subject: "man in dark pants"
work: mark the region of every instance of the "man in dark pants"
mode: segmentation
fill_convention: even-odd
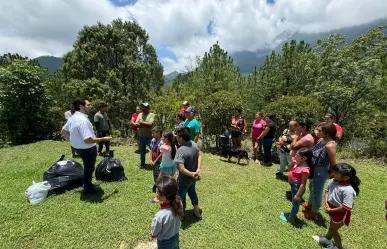
[[[74,115],[69,119],[62,129],[62,133],[66,140],[70,141],[71,146],[75,148],[77,153],[82,159],[84,166],[84,178],[83,189],[86,194],[92,193],[95,189],[92,183],[92,175],[94,171],[97,153],[96,143],[109,141],[113,138],[109,137],[96,138],[91,122],[89,120],[87,115],[92,107],[88,100],[78,99],[73,102],[73,104],[75,111]]]
[[[143,112],[139,114],[136,124],[137,127],[139,127],[139,131],[140,143],[139,147],[140,151],[140,164],[136,167],[139,168],[144,168],[145,164],[145,161],[146,147],[150,147],[151,142],[152,138],[152,131],[155,114],[151,112],[150,111],[150,106],[148,103],[144,103],[141,105],[142,111]]]
[[[97,133],[97,137],[99,138],[108,136],[110,133],[111,128],[110,121],[106,112],[107,112],[108,105],[105,103],[101,103],[99,109],[99,110],[94,116],[94,122],[96,127]],[[98,156],[102,156],[103,145],[105,144],[107,154],[110,150],[110,142],[108,141],[103,141],[98,143]]]

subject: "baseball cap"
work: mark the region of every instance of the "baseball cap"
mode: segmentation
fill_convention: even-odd
[[[146,108],[150,108],[150,107],[149,103],[145,102],[146,103],[142,103],[141,106],[141,107]]]
[[[188,107],[186,110],[186,112],[191,113],[196,113],[197,110],[193,107]]]
[[[189,105],[189,102],[188,101],[184,101],[183,104],[184,105]]]

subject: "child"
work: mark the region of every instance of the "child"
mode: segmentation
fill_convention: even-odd
[[[156,189],[157,197],[160,201],[160,210],[156,214],[152,222],[150,231],[152,239],[157,238],[157,249],[179,249],[179,231],[181,224],[181,218],[183,217],[184,213],[182,205],[181,200],[178,194],[178,186],[176,180],[170,176],[160,176],[157,181],[157,185]]]
[[[287,217],[283,212],[280,216],[280,219],[286,222],[294,223],[297,214],[299,210],[300,205],[300,201],[302,198],[305,191],[305,187],[307,182],[307,180],[310,174],[310,166],[312,166],[311,162],[313,155],[312,150],[304,148],[297,151],[295,158],[295,163],[290,169],[288,175],[288,181],[291,187],[292,207],[291,211]]]
[[[325,194],[325,212],[328,213],[331,219],[330,226],[325,237],[319,236],[313,236],[313,239],[321,243],[330,245],[333,249],[337,248],[342,249],[341,237],[338,231],[343,225],[348,226],[350,222],[351,212],[354,202],[355,196],[359,194],[359,186],[361,182],[356,175],[356,170],[351,165],[344,163],[336,164],[332,169],[334,178],[329,181]],[[332,237],[334,239],[335,245],[333,247]]]
[[[162,144],[162,140],[161,138],[162,134],[162,130],[158,127],[154,127],[152,130],[152,134],[153,140],[152,138],[150,148],[151,148],[150,159],[150,163],[152,168],[154,181],[154,185],[153,185],[152,190],[155,194],[156,190],[156,181],[159,175],[159,169],[161,161],[162,155],[160,152],[160,147]]]
[[[199,208],[198,197],[196,191],[196,182],[201,176],[201,154],[197,145],[194,141],[191,141],[191,132],[189,127],[184,127],[177,130],[177,138],[178,142],[181,146],[177,151],[174,161],[177,163],[177,167],[179,171],[178,181],[179,189],[179,195],[182,200],[183,206],[184,211],[186,207],[186,197],[187,192],[191,200],[191,204],[194,206],[194,210],[193,214],[195,218],[199,221],[202,217],[202,212]]]
[[[219,143],[220,147],[229,146],[230,144],[230,137],[229,137],[230,135],[229,130],[227,124],[224,124],[223,126],[224,132],[223,136],[220,137]]]
[[[176,173],[177,169],[175,162],[173,160],[175,156],[176,152],[176,148],[174,144],[174,137],[173,133],[169,132],[163,135],[163,145],[160,146],[160,151],[162,154],[162,158],[160,166],[160,176],[167,175],[174,177],[175,173]]]

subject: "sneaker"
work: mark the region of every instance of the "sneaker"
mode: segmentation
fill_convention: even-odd
[[[322,236],[315,235],[311,237],[316,241],[321,244],[329,245],[333,245],[333,244],[332,240],[328,240],[326,237]]]
[[[260,164],[260,162],[257,158],[255,161],[256,164]]]
[[[283,173],[282,173],[278,171],[278,172],[274,174],[277,176],[283,176]]]
[[[280,219],[284,222],[288,222],[287,216],[282,212],[280,215]]]

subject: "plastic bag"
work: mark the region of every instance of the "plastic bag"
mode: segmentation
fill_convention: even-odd
[[[37,182],[39,183],[33,182],[32,181],[32,185],[30,187],[29,186],[25,192],[25,197],[26,195],[27,201],[31,204],[38,204],[43,202],[46,198],[51,187],[51,185],[46,181],[42,181],[44,182]]]
[[[84,171],[82,166],[80,163],[70,160],[63,160],[65,156],[63,156],[55,163],[45,172],[43,176],[43,180],[50,182],[51,188],[48,194],[60,194],[82,186],[83,182],[83,177]]]
[[[118,158],[114,159],[113,158],[113,152],[109,153],[111,154],[105,155],[104,159],[98,164],[98,165],[95,172],[96,178],[98,180],[109,182],[116,181],[123,181],[129,179],[125,176],[124,169],[121,162]]]

